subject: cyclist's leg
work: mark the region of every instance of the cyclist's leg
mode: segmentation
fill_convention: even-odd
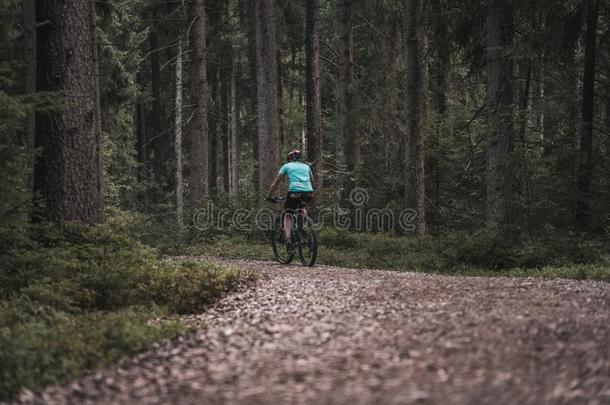
[[[308,219],[307,205],[311,201],[311,197],[309,193],[302,193],[300,196],[298,206],[297,205],[296,217],[298,221],[297,223],[300,229],[303,229]]]
[[[308,196],[301,198],[298,205],[298,209],[297,211],[298,215],[302,218],[304,222],[303,222],[304,224],[308,217],[307,209],[307,205],[310,201],[312,199]]]
[[[284,211],[284,218],[283,218],[285,241],[291,240],[292,236],[291,234],[292,228],[293,216],[290,212],[286,211]]]
[[[298,197],[295,197],[294,194],[289,192],[286,197],[284,205],[284,217],[283,221],[284,225],[285,239],[287,241],[291,241],[292,237],[292,231],[294,212],[298,207],[299,201]]]

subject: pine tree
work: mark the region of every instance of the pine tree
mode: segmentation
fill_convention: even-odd
[[[312,169],[316,182],[318,194],[321,194],[322,182],[322,144],[323,140],[322,129],[321,102],[320,77],[320,31],[320,9],[319,0],[309,0],[307,4],[306,27],[306,85],[307,99],[306,103],[307,109],[307,157],[309,161],[313,163]]]
[[[407,5],[408,20],[407,27],[407,90],[406,94],[407,100],[407,130],[406,151],[406,206],[416,212],[415,223],[415,234],[420,236],[426,233],[425,209],[425,182],[423,130],[425,99],[424,91],[425,77],[425,63],[424,59],[426,42],[424,29],[423,0],[408,0]]]
[[[339,35],[339,74],[337,92],[337,141],[341,146],[348,174],[345,188],[350,189],[353,184],[353,178],[360,156],[358,134],[355,122],[354,104],[355,100],[354,87],[354,58],[353,53],[354,41],[352,21],[353,7],[353,0],[339,0],[337,8],[337,19]]]
[[[192,38],[191,43],[193,50],[192,64],[190,73],[191,77],[190,85],[192,102],[197,106],[189,127],[190,146],[189,157],[189,183],[191,190],[191,199],[193,203],[199,203],[209,197],[210,187],[209,153],[210,153],[208,122],[208,99],[209,95],[207,75],[207,67],[206,17],[205,0],[194,0],[191,5],[189,15],[192,22]]]
[[[184,218],[183,173],[183,154],[182,150],[183,138],[183,121],[182,117],[183,103],[183,61],[182,42],[179,38],[178,49],[178,54],[176,59],[175,80],[175,121],[174,128],[175,142],[174,146],[175,158],[175,178],[176,188],[175,192],[176,198],[176,219],[178,226],[182,227]]]
[[[509,219],[507,206],[510,196],[511,187],[512,155],[514,142],[513,125],[513,64],[510,52],[513,42],[513,20],[511,6],[503,0],[490,0],[487,5],[487,22],[488,96],[490,134],[488,138],[487,165],[487,228],[492,232],[502,231],[506,229]]]
[[[578,168],[577,201],[576,223],[581,228],[586,228],[589,220],[590,210],[590,200],[592,169],[592,152],[595,98],[595,71],[597,39],[597,32],[599,9],[599,4],[598,0],[587,0],[587,18],[585,42],[585,64],[583,78],[582,117],[581,123],[579,161]]]
[[[276,12],[274,0],[256,0],[256,33],[258,102],[258,146],[259,168],[259,186],[261,191],[266,191],[273,180],[280,162],[280,132],[278,94]]]
[[[36,146],[41,148],[41,156],[37,159],[35,174],[35,189],[41,192],[46,201],[44,217],[50,220],[64,222],[95,223],[102,222],[104,209],[102,184],[101,139],[98,106],[97,80],[95,58],[94,3],[62,0],[38,0],[36,4],[36,15],[39,23],[37,43],[37,87],[39,91],[60,92],[64,97],[64,107],[61,113],[38,113],[36,120]]]

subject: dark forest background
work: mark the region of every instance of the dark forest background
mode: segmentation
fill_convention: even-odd
[[[0,400],[14,398],[22,387],[37,388],[62,381],[148,347],[151,342],[185,331],[180,323],[149,324],[151,317],[198,312],[250,275],[207,261],[184,262],[175,255],[272,258],[267,234],[228,225],[222,229],[203,229],[192,222],[210,202],[221,209],[270,207],[262,199],[287,152],[300,148],[321,183],[312,213],[322,207],[349,206],[348,197],[355,188],[367,189],[367,208],[416,211],[412,232],[321,229],[319,263],[343,266],[462,274],[610,279],[610,2],[606,0],[129,0],[0,0]]]
[[[258,202],[288,150],[300,148],[323,182],[318,201],[329,204],[342,200],[355,185],[369,190],[371,207],[412,208],[418,211],[417,233],[486,228],[521,238],[565,229],[602,233],[609,227],[610,185],[610,107],[608,2],[604,1],[375,1],[100,1],[76,6],[63,1],[3,1],[1,12],[2,147],[3,229],[5,241],[15,237],[5,233],[25,229],[30,217],[54,221],[103,222],[105,208],[153,214],[189,224],[190,212],[208,198],[246,207]]]

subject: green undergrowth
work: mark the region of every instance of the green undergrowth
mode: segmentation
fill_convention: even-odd
[[[153,318],[169,314],[197,313],[237,285],[244,275],[236,270],[208,262],[174,262],[160,259],[155,251],[130,236],[123,224],[111,221],[108,225],[93,227],[68,226],[61,228],[40,225],[33,229],[28,242],[1,251],[0,286],[0,401],[13,399],[22,388],[37,390],[49,384],[64,382],[89,370],[101,367],[143,350],[155,341],[175,336],[186,329],[181,322],[171,322],[152,325],[149,321]]]
[[[471,276],[495,276],[588,279],[610,281],[610,250],[604,240],[586,239],[577,235],[564,235],[554,238],[544,238],[509,244],[490,240],[482,234],[468,235],[460,233],[431,236],[419,239],[380,233],[359,233],[322,230],[320,234],[319,264],[355,268],[380,269]],[[231,258],[243,258],[265,260],[273,260],[271,249],[266,240],[240,236],[220,237],[189,247],[188,253]]]

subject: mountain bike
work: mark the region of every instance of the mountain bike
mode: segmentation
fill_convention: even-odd
[[[272,247],[275,259],[282,264],[289,264],[293,259],[297,251],[301,262],[304,266],[313,267],[317,257],[318,239],[314,221],[308,216],[303,215],[301,207],[295,211],[282,210],[282,214],[274,222],[272,227],[271,236]],[[292,215],[293,219],[291,232],[292,238],[293,250],[289,250],[285,240],[284,223],[284,215]],[[274,203],[281,203],[285,201],[286,197],[267,199],[267,200]]]

